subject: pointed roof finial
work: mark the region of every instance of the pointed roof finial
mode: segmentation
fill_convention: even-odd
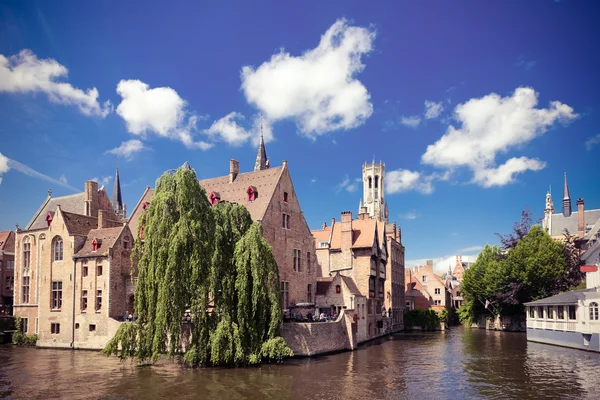
[[[564,173],[564,187],[563,200],[567,200],[568,198],[570,201],[570,196],[567,179],[567,175],[565,171]]]
[[[123,210],[122,194],[121,191],[120,180],[118,166],[118,160],[117,163],[116,170],[113,189],[112,196],[112,205],[115,212],[117,216],[124,217]]]
[[[570,217],[572,213],[571,200],[568,186],[566,172],[564,174],[564,183],[563,204],[563,216],[568,217]]]
[[[259,145],[255,164],[254,171],[258,171],[268,169],[269,165],[266,153],[263,134],[263,118],[261,114],[261,127],[260,125],[261,132]]]
[[[52,191],[49,187],[48,192],[48,197],[51,197],[52,195]]]

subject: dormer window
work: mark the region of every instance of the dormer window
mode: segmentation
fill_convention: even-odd
[[[283,201],[287,203],[288,201],[288,192],[284,192],[283,195]]]
[[[341,287],[340,285],[336,285],[336,292],[337,294],[341,293]]]
[[[149,206],[150,203],[149,202],[145,202],[142,207],[145,212]]]
[[[97,251],[101,244],[101,240],[94,238],[92,242],[92,251]]]
[[[247,190],[248,200],[249,201],[255,201],[258,196],[258,192],[255,186],[249,186]]]
[[[49,227],[51,223],[53,218],[52,214],[49,210],[46,216],[47,227],[48,225]]]
[[[220,201],[220,194],[217,192],[211,192],[209,196],[209,200],[211,204],[211,205],[215,205],[219,203]]]

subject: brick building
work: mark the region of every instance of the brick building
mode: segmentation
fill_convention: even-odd
[[[271,245],[279,270],[281,284],[282,306],[285,309],[294,304],[307,302],[314,303],[316,291],[317,264],[314,241],[300,206],[286,160],[278,167],[270,167],[262,136],[253,172],[240,173],[239,162],[235,160],[230,160],[229,175],[199,181],[204,188],[210,203],[215,205],[221,202],[237,203],[246,207],[254,220],[262,225],[263,237]],[[155,190],[147,187],[131,216],[130,225],[133,232],[137,232],[139,217],[151,200]]]
[[[25,229],[17,229],[16,240],[15,296],[14,315],[23,318],[23,332],[30,334],[38,334],[38,346],[52,347],[101,348],[113,336],[122,318],[133,311],[132,298],[133,286],[130,274],[130,251],[132,236],[125,219],[117,215],[105,190],[93,181],[87,181],[83,192],[68,196],[52,197],[50,190],[48,196]]]
[[[444,309],[451,311],[452,303],[452,297],[451,290],[444,279],[433,271],[433,260],[428,260],[426,265],[416,266],[412,269],[405,269],[406,294],[407,300],[411,302],[410,307],[412,309],[418,308],[425,309],[431,308],[438,312]],[[413,291],[420,291],[422,297]]]
[[[15,240],[15,235],[13,231],[4,231],[0,233],[0,315],[11,315],[12,313],[14,281],[14,262]]]

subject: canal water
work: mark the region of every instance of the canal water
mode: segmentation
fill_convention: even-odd
[[[99,352],[40,349],[0,346],[0,398],[29,399],[65,398],[70,399],[301,399],[590,399],[600,399],[600,354],[586,352],[527,342],[525,334],[463,329],[457,328],[447,332],[398,334],[373,342],[354,351],[308,359],[292,359],[283,364],[249,368],[190,369],[166,362],[152,367],[140,367],[104,356]]]

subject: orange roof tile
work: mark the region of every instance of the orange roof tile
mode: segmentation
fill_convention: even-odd
[[[4,231],[0,232],[0,249],[5,250],[5,247],[12,232],[12,231],[8,230],[10,231]]]
[[[64,220],[66,226],[68,231],[71,235],[75,235],[84,236],[88,234],[90,230],[97,228],[98,224],[98,219],[94,217],[77,214],[72,213],[61,210]]]
[[[76,255],[77,257],[96,256],[108,256],[108,250],[113,247],[116,241],[126,227],[124,226],[117,227],[96,229],[90,230],[87,235],[86,241],[84,245]],[[94,239],[100,240],[101,243],[97,251],[92,251],[92,243]]]
[[[366,219],[364,220],[353,220],[352,223],[352,248],[363,248],[372,246],[375,236],[377,221],[373,219]],[[342,224],[336,222],[333,228],[333,230],[330,247],[332,249],[341,249],[341,234]]]
[[[319,230],[315,230],[311,231],[312,234],[316,241],[329,241],[331,236],[331,227],[327,227],[327,228]]]

